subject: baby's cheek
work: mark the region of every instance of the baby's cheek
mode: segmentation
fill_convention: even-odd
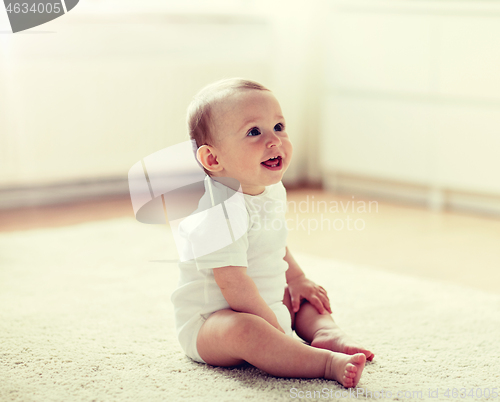
[[[290,146],[288,150],[286,151],[287,159],[286,157],[287,161],[285,161],[289,164],[292,158],[293,153],[293,149],[290,143]]]

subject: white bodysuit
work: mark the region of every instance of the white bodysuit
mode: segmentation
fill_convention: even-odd
[[[276,314],[279,323],[288,335],[292,335],[290,312],[282,302],[286,283],[286,271],[289,265],[285,260],[287,232],[285,219],[286,201],[286,191],[281,181],[279,183],[266,187],[263,193],[254,196],[243,194],[244,202],[243,215],[248,226],[243,235],[223,248],[200,257],[196,257],[179,263],[180,273],[179,283],[171,298],[174,305],[176,326],[179,341],[186,355],[198,362],[203,362],[197,351],[196,342],[199,330],[207,318],[214,312],[231,307],[224,298],[213,276],[213,268],[228,266],[247,266],[247,274],[253,279],[261,296]],[[210,232],[191,225],[180,223],[179,234],[188,243],[200,240],[200,232],[206,239]],[[222,184],[213,180],[207,176],[204,183],[207,190],[203,197],[209,197],[208,186],[210,183],[214,191],[224,193],[228,188]]]

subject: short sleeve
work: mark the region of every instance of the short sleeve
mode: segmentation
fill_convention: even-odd
[[[248,266],[247,255],[249,244],[248,240],[249,214],[245,207],[239,202],[233,202],[229,200],[224,203],[185,218],[179,227],[183,245],[182,250],[181,261],[194,260],[198,269],[207,269],[228,266]]]
[[[200,200],[199,209],[181,221],[178,227],[179,229],[176,243],[180,252],[181,261],[194,261],[198,270],[229,266],[248,266],[247,255],[249,245],[248,234],[250,217],[245,204],[245,199],[242,193],[232,190],[220,183],[213,182],[209,178],[206,182],[206,191]]]
[[[245,234],[235,241],[220,249],[196,258],[194,260],[198,270],[218,268],[228,266],[239,266],[248,267],[248,261],[247,257],[248,247],[248,236],[246,232]]]

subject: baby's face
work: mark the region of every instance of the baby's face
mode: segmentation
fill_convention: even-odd
[[[241,184],[244,194],[258,195],[264,191],[264,187],[279,182],[290,163],[292,155],[292,146],[285,129],[285,121],[279,103],[272,93],[268,91],[252,90],[241,90],[228,97],[216,106],[213,114],[215,145],[213,147],[222,170],[215,172],[213,176],[223,176],[237,179]]]

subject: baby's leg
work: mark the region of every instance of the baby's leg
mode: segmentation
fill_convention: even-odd
[[[286,289],[283,302],[289,308],[296,333],[303,339],[314,347],[352,355],[359,353],[363,353],[369,361],[373,360],[374,354],[354,341],[341,330],[329,314],[320,314],[313,305],[306,301],[300,307],[299,311],[294,314],[292,310],[288,289]]]
[[[365,356],[360,353],[352,356],[312,347],[295,340],[279,331],[262,318],[255,315],[237,312],[228,309],[219,311],[211,315],[203,325],[198,335],[197,342],[198,352],[204,361],[211,365],[222,366],[231,366],[241,364],[244,360],[272,375],[280,377],[311,378],[321,378],[334,379],[346,387],[353,387],[357,385],[365,364]]]

